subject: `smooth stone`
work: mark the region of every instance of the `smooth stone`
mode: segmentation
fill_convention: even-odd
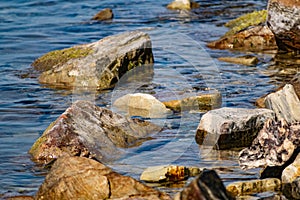
[[[300,177],[300,154],[297,154],[299,155],[295,158],[294,162],[285,168],[282,173],[281,179],[283,183],[290,183],[292,182],[299,177]]]
[[[259,132],[257,136],[254,140],[251,146],[242,150],[239,155],[239,163],[241,168],[245,169],[269,166],[268,167],[270,169],[262,174],[262,177],[270,177],[274,173],[274,177],[278,177],[283,169],[281,168],[286,162],[290,162],[294,157],[298,150],[297,150],[300,146],[300,123],[290,124],[284,121],[276,121],[273,119],[269,119],[264,125],[263,129]],[[271,167],[273,166],[280,167],[274,171]]]
[[[258,62],[258,58],[254,56],[248,55],[244,56],[236,57],[222,57],[218,58],[218,60],[231,63],[240,64],[250,66],[256,65]]]
[[[287,183],[283,184],[282,188],[282,192],[284,195],[285,196],[289,199],[294,199],[292,200],[300,199],[300,177],[296,178],[293,182],[289,183]]]
[[[143,172],[140,177],[140,180],[147,182],[173,182],[185,180],[189,177],[198,175],[201,171],[200,169],[195,167],[191,167],[179,166],[170,165],[168,166],[157,166],[149,167],[143,171]]]
[[[100,11],[94,16],[93,15],[92,20],[102,21],[107,20],[109,20],[113,18],[113,13],[112,9],[108,8],[106,8]]]
[[[163,103],[158,100],[153,96],[149,94],[137,93],[133,93],[135,94],[128,94],[117,99],[113,104],[113,106],[120,110],[126,111],[130,116],[139,116],[149,118],[159,118],[166,117],[166,115],[171,113],[171,110],[166,108],[166,107]]]
[[[232,200],[233,198],[227,193],[226,189],[217,173],[213,170],[203,170],[200,175],[199,175],[187,186],[183,189],[183,191],[178,194],[174,197],[174,200],[216,200],[214,199],[223,200]]]
[[[280,191],[281,189],[281,183],[280,179],[273,178],[269,178],[267,179],[260,179],[247,181],[239,182],[234,182],[227,185],[226,190],[233,196],[237,196],[253,194],[265,192],[274,191]]]
[[[267,26],[259,25],[258,26],[250,27],[235,34],[222,37],[219,40],[213,41],[207,44],[208,48],[219,49],[231,49],[243,51],[257,51],[276,50],[277,46],[274,35],[271,31]]]
[[[299,36],[300,28],[300,1],[296,0],[268,0],[268,15],[267,24],[274,34],[276,38],[277,46],[278,44],[279,49],[286,51],[290,50],[295,51],[300,51],[300,34]]]
[[[279,119],[283,119],[289,123],[293,123],[299,121],[300,121],[300,102],[298,98],[292,85],[291,84],[287,84],[280,90],[274,93],[272,93],[265,97],[265,107],[274,111]]]
[[[274,118],[275,116],[273,111],[266,109],[256,109],[234,108],[230,108],[224,107],[216,110],[212,110],[203,115],[198,126],[196,136],[196,142],[201,145],[213,146],[217,149],[227,149],[250,146],[253,140],[257,135],[257,134],[262,127],[265,121],[270,118]]]
[[[118,158],[126,152],[126,148],[138,145],[143,141],[148,138],[150,133],[151,134],[159,132],[161,128],[149,122],[137,119],[130,119],[104,108],[99,107],[93,104],[92,102],[80,100],[75,102],[54,122],[46,129],[40,138],[38,138],[29,151],[32,156],[34,161],[41,163],[47,163],[61,156],[68,155],[94,158],[100,161],[110,161]]]
[[[188,10],[198,8],[201,6],[196,2],[195,2],[188,0],[176,0],[167,5],[167,8],[173,10]]]
[[[199,94],[196,96],[185,98],[181,100],[173,100],[162,103],[167,107],[175,111],[192,110],[196,110],[205,111],[220,108],[222,103],[222,96],[220,92],[213,92],[215,93],[203,94]]]
[[[98,41],[92,43],[74,46],[70,48],[53,51],[46,54],[35,60],[32,64],[34,68],[42,72],[39,78],[40,83],[48,85],[52,87],[72,89],[75,87],[95,88],[100,90],[110,88],[128,71],[138,66],[153,63],[153,57],[150,37],[148,34],[138,31],[132,31],[106,37]]]
[[[161,192],[155,190],[141,183],[130,177],[121,175],[104,165],[94,160],[80,157],[61,157],[55,162],[42,185],[40,187],[36,195],[36,200],[45,199],[53,200],[60,199],[115,199],[119,198],[132,199],[136,198],[141,195],[145,197],[145,199],[161,199],[170,200],[171,198],[167,195]]]

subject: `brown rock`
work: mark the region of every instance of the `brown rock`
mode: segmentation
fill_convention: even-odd
[[[34,197],[30,196],[13,196],[15,197],[10,197],[4,199],[6,200],[34,200]]]
[[[269,0],[268,7],[268,15],[267,24],[274,34],[276,39],[277,44],[280,49],[285,51],[290,50],[300,50],[300,34],[299,36],[300,28],[300,2],[297,0]]]
[[[282,173],[282,177],[281,178],[283,183],[289,183],[293,182],[296,178],[300,177],[300,154],[297,154],[299,155],[295,158],[294,162],[285,168]]]
[[[148,196],[157,198],[153,199],[171,199],[168,195],[155,190],[129,177],[123,176],[113,171],[109,168],[100,163],[90,159],[78,157],[65,157],[57,159],[57,160],[52,167],[44,182],[40,187],[36,195],[36,199],[47,199],[51,200],[62,199],[113,199],[117,198],[129,199],[133,196],[144,196],[144,199],[149,199]]]
[[[188,0],[175,0],[166,6],[168,7],[166,8],[173,10],[188,10],[198,8],[201,6],[196,2],[195,2]]]
[[[258,58],[254,56],[248,55],[244,56],[234,57],[222,57],[218,58],[218,60],[231,63],[240,64],[250,66],[256,65],[258,62]]]
[[[100,21],[109,20],[113,18],[113,13],[111,9],[110,8],[106,8],[104,9],[99,12],[94,16],[93,16],[92,20],[96,20]]]
[[[32,147],[29,152],[33,157],[36,162],[47,163],[61,156],[67,155],[87,157],[92,157],[102,161],[113,160],[124,153],[125,148],[137,145],[148,137],[152,133],[159,132],[161,128],[148,122],[136,119],[133,120],[122,116],[104,108],[99,107],[88,101],[76,101],[54,122],[45,130],[43,134],[35,143]]]
[[[286,198],[287,197],[289,199],[294,199],[292,200],[300,199],[300,177],[296,178],[293,182],[289,183],[287,183],[283,184],[282,191],[282,192]]]

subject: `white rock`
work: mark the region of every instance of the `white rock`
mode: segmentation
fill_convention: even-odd
[[[299,155],[295,158],[294,162],[284,169],[282,173],[282,177],[281,178],[283,183],[290,183],[294,181],[297,177],[300,177],[300,154],[297,154]]]

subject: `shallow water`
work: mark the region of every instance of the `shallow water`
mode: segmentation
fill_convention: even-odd
[[[55,120],[75,99],[87,98],[95,101],[98,105],[110,107],[112,100],[124,93],[137,90],[151,93],[161,100],[167,100],[174,97],[178,98],[199,93],[203,93],[210,89],[222,91],[223,106],[253,108],[255,99],[269,91],[282,82],[289,75],[278,76],[279,69],[272,59],[273,54],[256,54],[260,60],[259,65],[251,67],[220,62],[216,58],[222,56],[239,55],[239,52],[212,50],[205,47],[206,42],[216,39],[227,31],[221,24],[246,12],[265,8],[267,2],[251,0],[247,1],[198,1],[203,6],[192,13],[172,11],[165,9],[167,3],[152,0],[136,1],[131,0],[125,1],[117,0],[113,1],[76,1],[49,0],[45,1],[4,0],[0,2],[0,114],[0,193],[6,196],[24,194],[33,196],[44,179],[45,171],[32,163],[27,152],[31,146],[51,122]],[[96,41],[106,36],[136,29],[140,29],[149,33],[152,40],[155,59],[154,74],[146,85],[134,85],[131,89],[123,90],[121,85],[114,90],[110,90],[99,93],[93,93],[88,96],[71,91],[52,89],[38,83],[36,78],[38,74],[31,69],[30,64],[37,58],[47,52],[68,47],[74,45]],[[194,141],[195,130],[201,117],[202,113],[184,113],[161,119],[152,119],[152,121],[169,128],[154,136],[155,140],[148,141],[137,147],[130,149],[127,157],[109,165],[121,173],[138,178],[142,170],[147,166],[173,163],[183,165],[205,167],[227,167],[230,171],[217,170],[226,183],[236,180],[242,180],[256,177],[255,173],[244,172],[237,168],[237,152],[211,152],[207,155],[203,155]],[[91,17],[106,6],[112,8],[115,15],[113,21],[99,22],[90,21]],[[179,186],[174,185],[170,187],[161,185],[161,189],[169,192],[177,191]]]

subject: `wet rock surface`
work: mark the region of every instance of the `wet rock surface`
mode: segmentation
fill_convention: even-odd
[[[201,145],[205,145],[214,146],[218,149],[228,149],[233,148],[250,146],[252,142],[257,135],[260,129],[262,128],[265,121],[270,118],[274,118],[274,112],[270,110],[266,109],[255,109],[233,108],[227,108],[222,108],[210,111],[203,115],[198,126],[196,136],[196,142]]]
[[[100,89],[104,89],[111,88],[126,72],[135,67],[145,64],[153,63],[153,57],[150,37],[145,33],[137,31],[132,31],[104,38],[96,42],[72,47],[71,48],[50,52],[42,56],[33,62],[32,65],[36,70],[43,71],[39,78],[40,83],[49,85],[53,87],[63,88],[82,87],[88,87]]]
[[[218,58],[218,60],[231,63],[240,64],[250,66],[256,65],[258,62],[258,58],[254,56],[248,55],[244,56],[234,57],[222,57]]]
[[[99,107],[88,101],[77,101],[70,107],[54,122],[45,130],[43,134],[33,145],[29,152],[36,162],[46,163],[61,156],[68,155],[95,158],[102,161],[107,160],[112,160],[116,159],[125,153],[123,149],[137,145],[142,141],[148,138],[150,133],[156,133],[161,130],[161,128],[148,122],[137,119],[129,119],[104,108]]]
[[[171,199],[169,196],[161,192],[155,190],[129,177],[120,175],[104,165],[91,159],[79,157],[61,157],[55,162],[45,180],[39,189],[36,195],[36,199],[103,199],[151,199],[164,200]]]
[[[92,20],[102,21],[107,20],[108,20],[112,19],[114,15],[113,16],[113,12],[112,9],[108,8],[106,8],[100,11],[94,16],[93,15]]]
[[[174,0],[174,1],[168,4],[167,7],[168,9],[175,10],[188,10],[198,8],[200,5],[196,2],[188,0]]]
[[[290,50],[295,50],[300,51],[300,34],[299,36],[300,28],[299,29],[300,21],[300,2],[297,0],[269,0],[268,5],[268,15],[267,24],[274,34],[276,38],[277,44],[280,49],[285,51]]]

